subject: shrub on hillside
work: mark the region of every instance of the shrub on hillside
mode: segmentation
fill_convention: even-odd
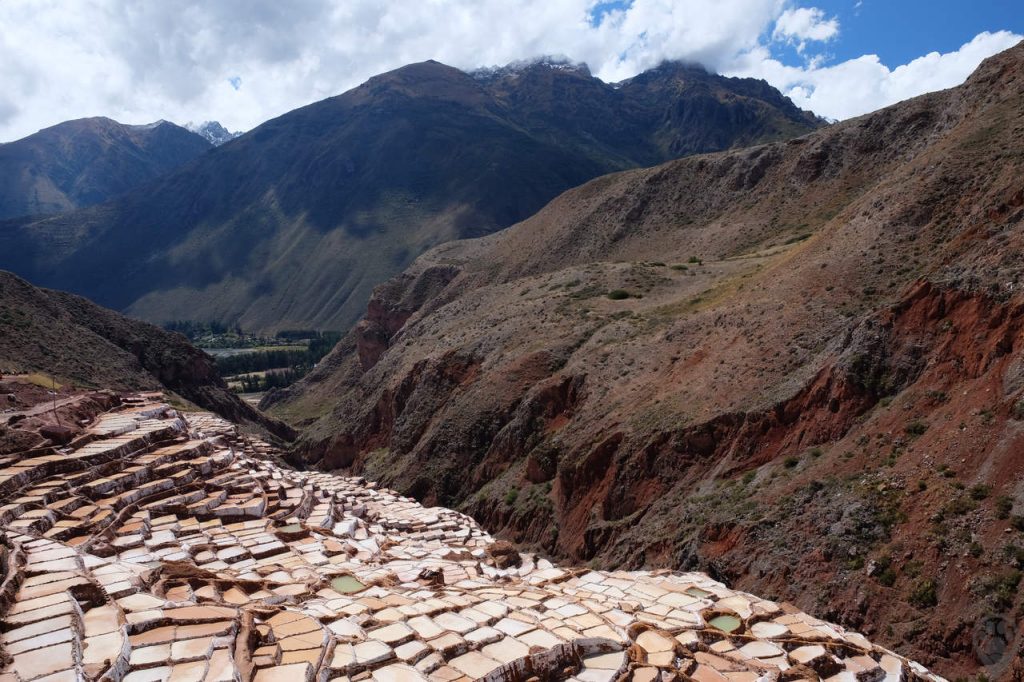
[[[916,437],[924,434],[928,428],[927,424],[919,420],[913,420],[905,426],[905,431],[908,435]]]
[[[936,606],[938,602],[936,582],[932,579],[926,578],[917,581],[907,599],[911,604],[920,608],[930,608]]]

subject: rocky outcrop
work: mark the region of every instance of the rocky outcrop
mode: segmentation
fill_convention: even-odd
[[[424,272],[411,276],[402,275],[381,287],[370,300],[366,314],[353,330],[359,362],[363,371],[371,369],[388,348],[391,340],[405,324],[407,320],[427,302],[435,299],[460,271],[451,266],[428,267]]]

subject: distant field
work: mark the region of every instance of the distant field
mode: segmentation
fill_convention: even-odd
[[[318,361],[332,349],[341,336],[339,332],[309,330],[304,337],[295,332],[274,338],[263,338],[243,335],[240,331],[236,334],[204,335],[197,340],[203,350],[215,359],[218,373],[236,393],[256,393],[286,386],[298,380],[314,367]],[[188,326],[182,323],[178,326]]]
[[[28,382],[46,389],[60,390],[64,387],[61,383],[57,382],[50,376],[40,373],[30,373],[32,374],[12,375],[8,378],[16,379]]]
[[[308,344],[304,343],[287,344],[268,346],[247,347],[241,348],[202,348],[202,350],[215,358],[228,357],[252,353],[286,350],[304,350],[308,349]]]
[[[254,377],[263,377],[274,374],[280,374],[288,371],[288,368],[284,367],[280,368],[271,368],[266,370],[262,370],[237,374],[223,377],[226,381],[238,381],[245,377],[253,378]]]
[[[293,370],[286,368],[274,368],[263,370],[237,374],[223,377],[229,388],[238,393],[258,393],[251,390],[251,386],[259,384],[250,384],[246,386],[245,380],[265,381],[268,377],[279,376],[286,376]]]

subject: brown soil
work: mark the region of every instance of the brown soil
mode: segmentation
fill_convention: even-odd
[[[120,397],[108,391],[81,392],[69,387],[63,387],[56,391],[48,390],[18,377],[7,376],[0,383],[0,400],[4,406],[0,411],[0,454],[55,447],[67,444],[83,434],[85,427],[93,421],[97,415],[120,404]]]

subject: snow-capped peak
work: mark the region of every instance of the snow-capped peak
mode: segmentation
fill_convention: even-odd
[[[150,123],[144,124],[136,124],[132,125],[130,124],[125,126],[134,130],[151,130],[169,122],[163,119],[158,120]]]
[[[516,61],[504,66],[483,67],[470,72],[471,76],[478,80],[491,80],[506,76],[519,74],[535,67],[543,67],[554,70],[575,72],[590,76],[590,71],[587,65],[581,62],[575,62],[564,56],[547,56],[534,59]]]
[[[183,126],[190,131],[195,133],[203,137],[216,147],[238,137],[243,134],[241,131],[231,132],[226,129],[218,121],[205,121],[201,123],[189,122]]]

